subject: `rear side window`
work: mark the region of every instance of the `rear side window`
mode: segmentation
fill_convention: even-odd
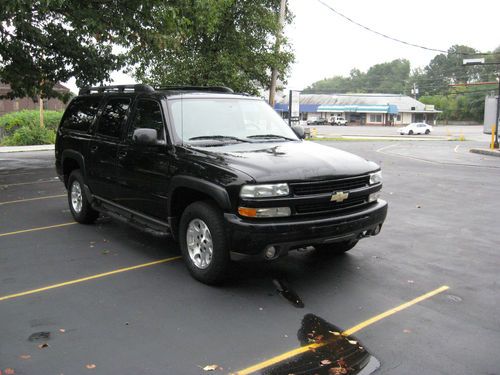
[[[133,115],[131,127],[130,127],[128,136],[131,137],[135,129],[141,128],[145,128],[154,129],[157,131],[157,137],[160,141],[164,139],[163,122],[163,118],[161,109],[159,103],[155,101],[143,99],[138,101],[134,115]]]
[[[110,98],[107,102],[100,116],[97,131],[99,134],[115,138],[119,138],[121,133],[121,128],[124,122],[128,109],[129,109],[131,100],[128,98]]]
[[[97,97],[89,97],[85,98],[81,97],[74,100],[67,109],[61,127],[65,129],[77,130],[78,131],[87,132],[90,126],[93,122],[98,110],[101,98]]]

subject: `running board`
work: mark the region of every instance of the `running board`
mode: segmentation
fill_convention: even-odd
[[[93,196],[92,207],[96,210],[105,214],[111,217],[134,227],[139,230],[143,231],[156,236],[162,236],[171,235],[170,227],[168,223],[162,221],[137,212],[97,196]]]

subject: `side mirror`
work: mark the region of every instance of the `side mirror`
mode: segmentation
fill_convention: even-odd
[[[162,142],[157,139],[157,132],[155,129],[145,128],[139,128],[134,130],[132,139],[136,143],[142,145],[149,145],[149,146],[161,144]]]
[[[304,139],[305,137],[305,131],[303,127],[299,125],[295,125],[291,127],[293,128],[292,129],[299,139]]]

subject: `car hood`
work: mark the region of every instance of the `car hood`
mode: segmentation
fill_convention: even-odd
[[[309,141],[299,142],[275,142],[243,143],[212,147],[192,147],[206,156],[205,161],[236,169],[248,175],[258,182],[319,180],[364,174],[379,169],[377,164],[350,153]]]

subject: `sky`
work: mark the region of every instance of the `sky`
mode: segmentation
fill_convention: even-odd
[[[338,75],[348,76],[351,69],[356,68],[365,71],[372,65],[406,57],[411,63],[413,68],[426,66],[437,53],[400,44],[369,32],[337,15],[316,0],[287,0],[294,17],[293,23],[285,28],[285,34],[289,40],[295,53],[295,62],[291,67],[287,81],[287,89],[301,90],[316,81]],[[444,50],[455,44],[463,44],[484,51],[491,51],[500,45],[500,34],[498,30],[498,18],[500,14],[500,1],[494,0],[454,1],[450,0],[422,0],[414,1],[392,0],[322,0],[333,8],[360,23],[380,32],[405,41],[433,48]],[[112,72],[114,84],[134,83],[133,78],[120,72]],[[73,79],[67,84],[73,91],[77,90]]]

